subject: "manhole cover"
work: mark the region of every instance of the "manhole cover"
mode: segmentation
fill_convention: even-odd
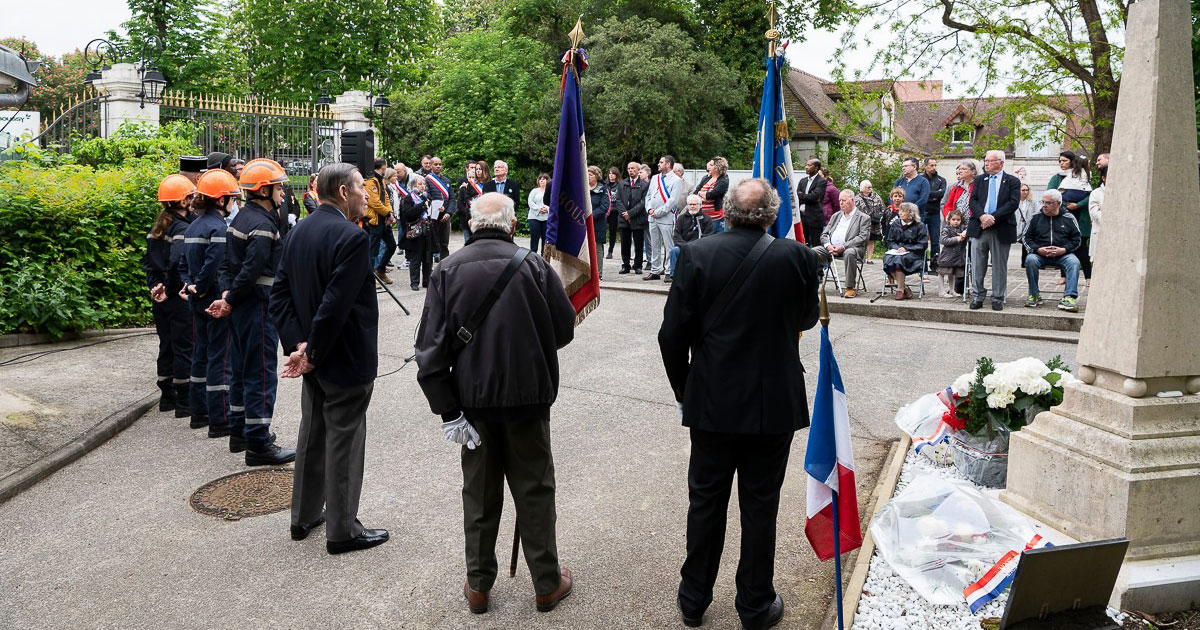
[[[232,520],[263,515],[290,509],[294,470],[287,468],[253,470],[234,474],[207,483],[191,495],[189,502],[192,508],[200,513]]]

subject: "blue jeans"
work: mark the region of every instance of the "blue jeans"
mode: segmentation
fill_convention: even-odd
[[[267,301],[252,298],[235,306],[230,316],[235,348],[233,366],[234,384],[242,388],[244,435],[248,448],[262,451],[270,442],[270,428],[276,396],[277,382],[277,355],[279,343],[275,326],[267,311]],[[235,424],[230,427],[233,435],[240,435],[237,431],[240,427]]]
[[[721,218],[723,219],[713,220],[713,233],[716,234],[723,233],[726,228],[725,223],[725,219]]]
[[[1066,285],[1064,295],[1068,297],[1078,297],[1078,279],[1080,268],[1080,262],[1074,254],[1066,254],[1058,258],[1049,258],[1030,252],[1025,259],[1025,266],[1030,294],[1039,296],[1038,278],[1040,269],[1045,266],[1055,266],[1061,268],[1066,276]]]
[[[670,276],[676,268],[676,264],[680,251],[680,247],[677,245],[672,247],[669,253],[669,263]]]
[[[381,222],[377,225],[367,225],[367,229],[369,240],[368,249],[368,253],[373,269],[381,269],[383,265],[381,261],[383,253],[383,233],[387,228]]]

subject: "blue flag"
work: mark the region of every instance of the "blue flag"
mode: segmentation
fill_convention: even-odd
[[[766,62],[767,70],[757,131],[757,136],[752,176],[767,179],[777,191],[781,201],[777,221],[768,231],[775,237],[797,238],[797,225],[800,217],[794,216],[792,166],[789,135],[784,108],[782,84],[782,69],[785,62],[782,48],[776,54],[768,57]]]
[[[588,182],[586,148],[579,80],[579,74],[587,67],[586,55],[582,49],[572,49],[563,58],[562,109],[551,183],[545,249],[544,256],[558,274],[577,313],[577,323],[599,304],[598,270],[595,255],[595,238]]]

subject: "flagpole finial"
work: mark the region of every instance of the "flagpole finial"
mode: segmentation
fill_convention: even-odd
[[[572,49],[578,49],[585,36],[585,34],[582,28],[581,19],[580,17],[573,29],[569,34]]]
[[[830,318],[827,299],[826,291],[824,282],[822,282],[819,291],[819,320],[822,326],[827,328],[829,324]]]
[[[777,30],[776,25],[778,18],[778,13],[775,4],[775,0],[770,0],[767,16],[769,28],[764,35],[769,44],[770,54],[774,56],[778,42],[781,36],[779,30]]]

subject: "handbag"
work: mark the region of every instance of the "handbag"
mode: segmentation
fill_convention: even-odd
[[[410,227],[406,234],[406,238],[414,239],[423,237],[430,233],[430,227],[431,221],[428,219],[420,219]]]

